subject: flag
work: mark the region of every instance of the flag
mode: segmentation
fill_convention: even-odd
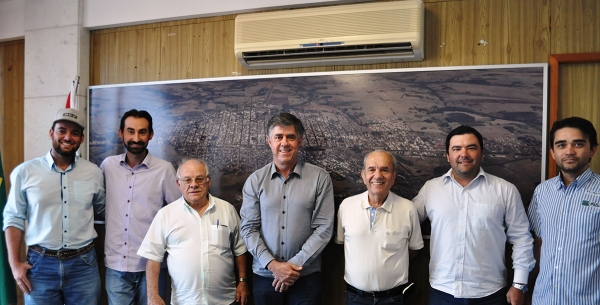
[[[4,234],[0,234],[0,288],[0,305],[17,304],[16,286],[8,260],[8,256]],[[3,212],[6,202],[6,190],[1,155],[0,153],[0,207]],[[3,224],[3,217],[0,213],[0,220]]]
[[[65,108],[73,108],[79,111],[77,93],[77,89],[79,82],[79,76],[77,76],[71,84],[71,88],[69,93],[67,97]]]

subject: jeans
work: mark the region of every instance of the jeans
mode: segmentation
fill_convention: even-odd
[[[97,263],[96,252],[93,247],[91,250],[79,256],[66,260],[60,260],[54,257],[50,257],[28,250],[27,255],[27,263],[33,267],[27,271],[27,276],[32,288],[30,294],[24,294],[25,305],[76,305],[80,304],[93,305],[100,303],[101,295],[100,287],[101,283]]]
[[[319,305],[321,301],[322,283],[321,272],[317,272],[304,276],[302,276],[291,286],[284,292],[277,292],[272,285],[274,278],[263,277],[255,274],[253,282],[254,286],[253,290],[254,294],[255,305],[281,305],[285,304],[290,305]]]
[[[506,297],[507,289],[505,288],[501,289],[497,292],[485,297],[479,298],[456,298],[452,295],[432,288],[430,286],[429,295],[429,299],[428,304],[431,305],[485,305],[507,305]]]
[[[123,272],[108,268],[106,268],[106,288],[108,301],[109,305],[147,305],[147,293],[146,274],[144,271],[138,272]],[[163,300],[166,300],[166,288],[168,273],[166,268],[162,268],[159,277],[159,294]]]
[[[354,293],[349,291],[345,291],[346,299],[346,305],[363,305],[361,304],[378,305],[399,304],[403,305],[405,304],[403,295],[401,295],[385,298],[381,298],[379,299],[375,298],[361,297]]]

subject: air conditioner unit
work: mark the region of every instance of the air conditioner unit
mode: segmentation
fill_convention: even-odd
[[[345,5],[238,15],[235,20],[235,55],[243,66],[248,69],[265,69],[333,65],[347,65],[415,61],[423,61],[424,17],[424,6],[422,1],[400,1]]]

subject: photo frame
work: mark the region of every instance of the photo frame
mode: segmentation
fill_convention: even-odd
[[[97,164],[110,155],[124,153],[123,143],[118,136],[119,121],[124,112],[134,108],[148,110],[154,118],[154,138],[150,141],[149,152],[176,165],[184,157],[199,157],[207,161],[212,179],[211,194],[228,201],[238,208],[241,204],[241,190],[247,176],[273,159],[266,141],[266,121],[278,112],[291,112],[302,120],[307,130],[301,148],[300,157],[327,170],[332,176],[336,203],[366,190],[360,175],[364,155],[375,149],[385,149],[392,152],[399,161],[398,176],[392,191],[411,200],[426,181],[447,172],[449,168],[445,155],[445,138],[449,131],[460,125],[472,125],[484,135],[484,170],[516,184],[527,206],[537,184],[545,177],[546,152],[548,64],[543,64],[506,65],[328,72],[233,77],[97,86],[89,87],[89,160]]]

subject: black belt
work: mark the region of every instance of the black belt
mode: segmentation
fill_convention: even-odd
[[[94,241],[89,244],[81,248],[77,249],[65,249],[53,250],[36,245],[29,246],[29,249],[39,254],[43,254],[45,256],[51,257],[55,257],[60,260],[65,260],[80,256],[81,255],[88,252],[94,248]]]
[[[351,292],[361,297],[374,298],[372,299],[386,298],[401,295],[403,295],[404,290],[414,284],[412,283],[406,283],[385,291],[363,291],[354,287],[347,283],[346,289]]]

